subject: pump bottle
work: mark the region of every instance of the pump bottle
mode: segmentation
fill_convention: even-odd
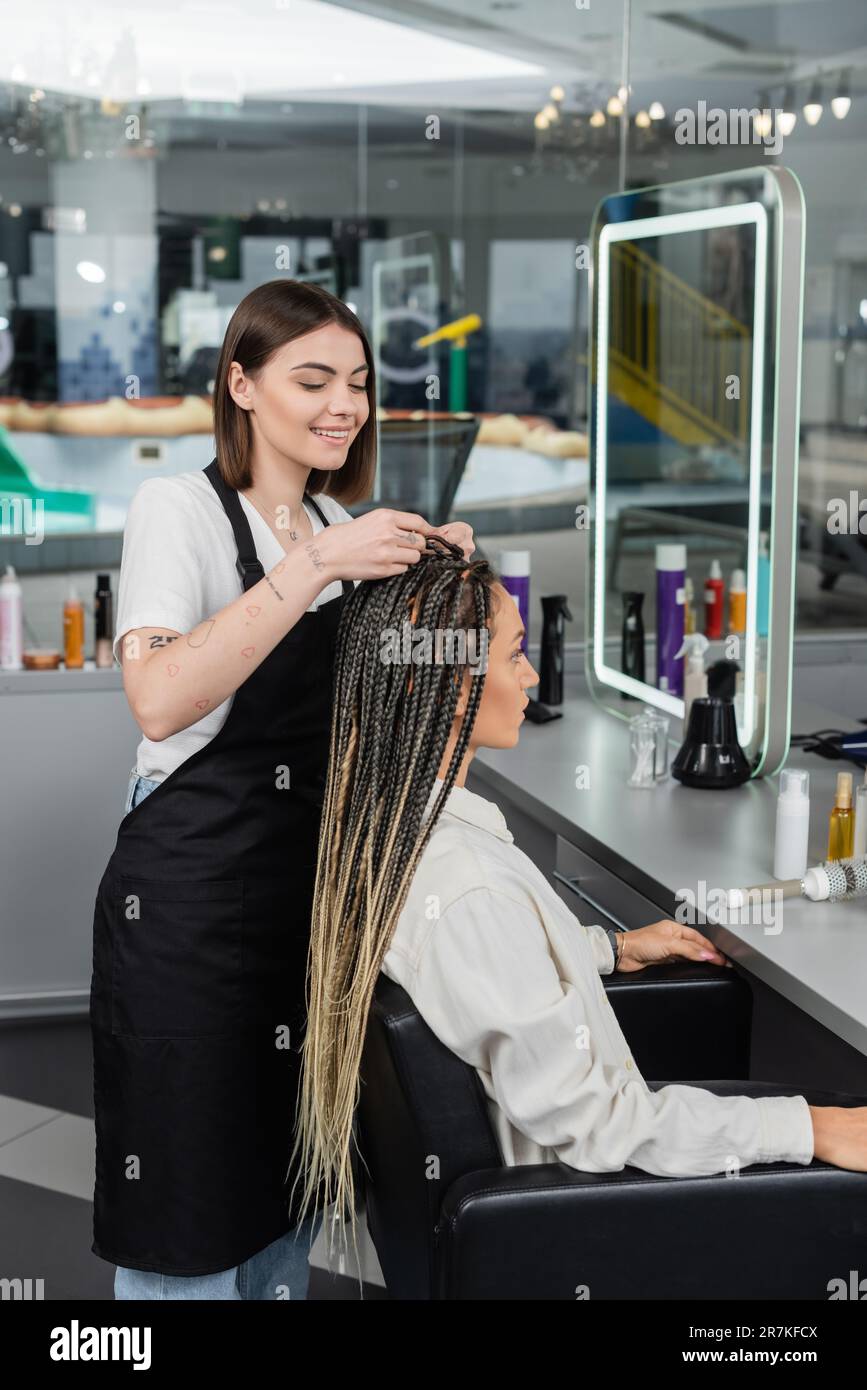
[[[780,880],[799,879],[803,877],[807,867],[809,824],[809,771],[801,769],[792,768],[783,770],[780,776],[780,788],[777,802],[774,862],[774,877]]]

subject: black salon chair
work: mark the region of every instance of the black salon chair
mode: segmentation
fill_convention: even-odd
[[[780,1163],[752,1165],[735,1176],[660,1178],[628,1165],[620,1172],[587,1173],[560,1163],[504,1166],[477,1071],[446,1048],[430,1030],[401,986],[380,974],[373,1001],[364,1049],[357,1135],[364,1161],[367,1219],[390,1297],[397,1299],[828,1299],[828,1281],[863,1267],[867,1232],[867,1176],[814,1161],[808,1166]],[[780,1095],[804,1093],[811,1104],[841,1104],[836,1094],[747,1080],[752,1001],[748,984],[735,970],[698,964],[602,978],[638,1066],[654,1090],[666,1083],[651,1076],[701,1085],[721,1094]]]

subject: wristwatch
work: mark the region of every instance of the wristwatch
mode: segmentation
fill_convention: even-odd
[[[616,969],[617,963],[618,950],[617,935],[614,929],[606,928],[605,930],[610,942],[612,948],[614,959],[614,965],[613,969]]]

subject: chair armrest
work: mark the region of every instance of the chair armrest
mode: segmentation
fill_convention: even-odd
[[[618,1172],[587,1173],[560,1163],[480,1170],[455,1180],[444,1197],[437,1227],[437,1286],[440,1299],[762,1299],[829,1299],[828,1282],[863,1266],[864,1231],[867,1226],[867,1176],[814,1161],[808,1166],[782,1163],[751,1165],[737,1175],[663,1179],[629,1166]]]
[[[637,1065],[646,1079],[748,1079],[753,996],[747,981],[734,967],[685,963],[681,965],[650,967],[638,972],[600,976]]]

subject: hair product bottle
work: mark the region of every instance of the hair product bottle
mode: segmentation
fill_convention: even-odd
[[[642,610],[644,593],[637,591],[626,591],[622,593],[623,615],[621,649],[621,672],[643,683],[645,682],[645,633]],[[637,698],[624,692],[620,692],[623,699]]]
[[[705,618],[705,635],[712,640],[721,638],[723,634],[723,597],[724,583],[719,559],[713,559],[704,588]]]
[[[694,699],[708,696],[707,675],[704,664],[704,657],[709,645],[707,637],[700,633],[692,633],[684,637],[684,641],[678,655],[686,657],[686,664],[684,679],[684,733],[689,719],[690,708]]]
[[[684,633],[688,636],[696,632],[696,617],[695,608],[694,587],[692,579],[687,575],[685,579],[684,589],[685,593],[684,616]]]
[[[110,575],[101,573],[97,578],[97,584],[94,601],[95,637],[95,664],[97,668],[111,668],[113,664],[112,639],[113,635],[113,598],[110,585]]]
[[[563,687],[565,620],[572,618],[566,595],[542,596],[543,627],[541,644],[538,699],[543,704],[556,706],[563,703]]]
[[[780,776],[780,788],[777,802],[775,843],[773,872],[776,880],[801,879],[807,868],[809,825],[809,771],[793,768],[783,770]]]
[[[683,660],[678,654],[684,639],[684,623],[686,547],[683,543],[657,544],[655,553],[656,575],[656,685],[660,690],[679,696],[683,693]]]
[[[856,789],[856,802],[855,823],[853,847],[853,856],[858,857],[867,856],[867,768],[865,768],[864,779],[861,785]]]
[[[64,650],[64,664],[66,669],[81,669],[84,665],[84,606],[78,595],[75,585],[70,584],[63,612]]]
[[[526,656],[529,633],[530,581],[530,552],[526,550],[503,550],[500,556],[500,576],[503,587],[513,596],[518,607],[525,632],[521,645]]]
[[[850,857],[853,853],[854,827],[854,818],[852,804],[853,776],[851,772],[839,772],[837,776],[836,799],[829,820],[828,860],[837,860]]]
[[[729,631],[733,634],[743,635],[746,630],[746,579],[745,572],[741,569],[735,569],[732,573],[729,594]]]
[[[22,589],[13,566],[7,564],[5,573],[0,581],[0,670],[22,670],[23,624]]]

